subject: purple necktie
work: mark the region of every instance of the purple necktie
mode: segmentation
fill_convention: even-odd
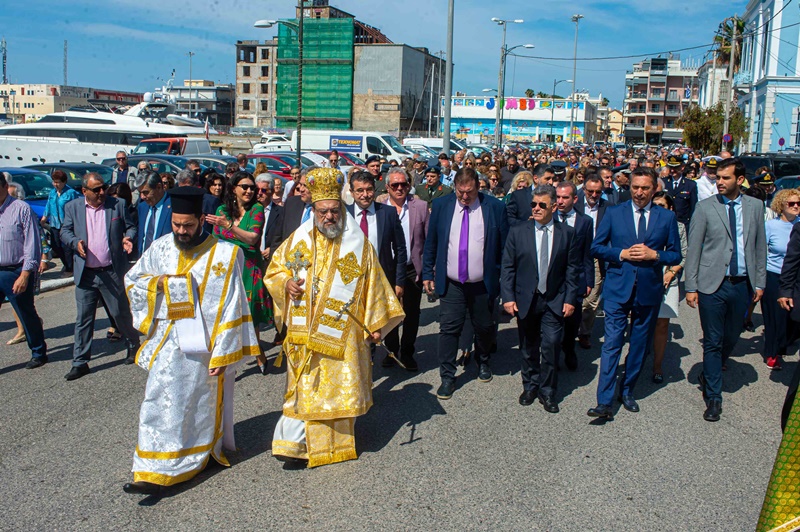
[[[466,283],[469,277],[468,270],[468,257],[469,235],[469,220],[468,216],[469,212],[469,206],[463,208],[463,212],[460,235],[458,257],[458,272],[459,282]]]

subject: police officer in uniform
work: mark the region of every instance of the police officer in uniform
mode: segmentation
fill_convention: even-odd
[[[669,177],[665,180],[664,187],[665,191],[673,198],[675,210],[678,222],[682,223],[688,231],[688,226],[698,200],[697,187],[696,182],[683,176],[683,162],[677,155],[670,155],[667,159],[667,166],[669,170]]]

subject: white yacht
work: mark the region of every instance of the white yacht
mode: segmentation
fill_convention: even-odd
[[[37,122],[0,127],[0,166],[17,167],[48,162],[75,162],[98,163],[105,159],[113,158],[118,150],[129,152],[143,139],[162,137],[180,137],[206,134],[206,125],[202,121],[175,114],[176,108],[175,100],[170,94],[171,81],[159,91],[145,93],[144,101],[121,113],[92,106],[72,108],[66,111],[46,115]],[[208,134],[217,134],[216,130],[209,128]]]

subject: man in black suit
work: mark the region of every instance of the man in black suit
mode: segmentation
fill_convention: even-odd
[[[575,230],[575,236],[574,243],[579,252],[581,264],[579,282],[578,297],[576,309],[570,316],[565,318],[562,346],[565,356],[565,364],[570,371],[575,371],[577,367],[577,355],[575,349],[575,341],[581,323],[583,298],[590,294],[595,282],[594,267],[594,260],[591,255],[590,250],[594,234],[593,220],[588,216],[576,211],[574,207],[577,199],[577,189],[573,182],[563,181],[556,185],[557,221],[568,225]]]
[[[581,312],[582,316],[578,334],[579,345],[585,349],[591,348],[591,336],[597,310],[601,299],[603,283],[605,276],[605,263],[597,259],[593,259],[593,287],[589,295],[584,298]],[[592,174],[586,177],[582,190],[583,194],[574,205],[576,211],[587,216],[591,219],[593,232],[591,242],[599,224],[602,219],[609,204],[601,197],[603,192],[603,180],[596,174]]]
[[[582,273],[582,251],[575,239],[575,230],[566,223],[556,223],[552,216],[556,210],[556,189],[550,185],[542,185],[533,190],[532,213],[533,220],[514,226],[509,232],[503,255],[501,275],[501,292],[505,311],[517,317],[522,363],[523,392],[519,399],[520,405],[529,406],[537,397],[547,412],[555,413],[559,411],[557,399],[557,359],[563,334],[564,319],[572,315],[576,308]]]
[[[272,201],[274,189],[274,177],[268,173],[264,173],[255,178],[257,200],[264,208],[265,219],[266,223],[260,239],[259,248],[267,264],[271,261],[272,256],[281,243],[281,233],[283,221],[283,207],[275,204]]]
[[[552,184],[555,175],[553,167],[543,163],[536,166],[534,170],[534,184],[530,187],[526,187],[512,192],[507,204],[509,223],[512,226],[527,222],[530,218],[532,195],[532,191],[537,185]]]
[[[175,178],[176,186],[178,187],[189,186],[203,188],[200,179],[200,172],[199,162],[193,160],[187,161],[187,168],[178,172]],[[202,197],[202,211],[204,215],[216,215],[216,210],[221,204],[220,198],[208,192]],[[204,230],[210,234],[213,232],[213,227],[209,222],[204,222]],[[170,229],[171,227],[171,214],[170,216]]]
[[[306,178],[308,168],[302,171],[300,177],[295,185],[297,191],[300,195],[293,195],[287,198],[284,204],[283,221],[281,232],[281,242],[285,240],[303,223],[312,218],[312,211],[311,196],[310,192],[306,186]]]
[[[65,207],[65,214],[60,235],[64,245],[76,251],[74,270],[77,316],[75,324],[74,354],[72,368],[65,378],[70,381],[90,373],[89,365],[96,310],[101,295],[108,310],[125,339],[127,346],[126,364],[133,364],[139,345],[139,333],[133,326],[130,308],[123,282],[128,266],[127,254],[133,250],[136,237],[136,227],[130,218],[124,201],[106,195],[107,185],[97,173],[88,173],[83,179],[83,197],[71,201]]]
[[[800,322],[800,224],[795,224],[791,232],[786,254],[784,259],[779,281],[779,294],[778,303],[785,310],[789,312],[791,319],[795,322]],[[800,380],[800,364],[798,364],[788,389],[781,416],[782,428],[785,428],[791,408],[794,402]]]
[[[436,199],[433,204],[423,256],[423,287],[428,295],[438,294],[440,298],[439,333],[439,351],[441,385],[436,394],[439,399],[445,400],[451,398],[455,388],[456,355],[459,340],[468,313],[476,335],[475,359],[478,366],[478,379],[484,383],[493,380],[488,360],[496,342],[497,326],[494,309],[500,292],[500,264],[508,230],[508,220],[505,204],[497,199],[479,192],[478,174],[473,168],[462,168],[455,175],[455,193]]]
[[[612,169],[608,167],[601,167],[600,172],[601,175],[606,181],[608,172],[611,172],[613,176],[611,186],[604,191],[607,199],[612,205],[617,205],[622,203],[631,199],[629,187],[630,183],[630,170],[620,170],[614,174]],[[607,173],[605,169],[608,169]]]
[[[688,232],[688,227],[693,213],[698,200],[697,184],[692,180],[682,176],[683,167],[682,160],[678,157],[674,155],[670,155],[667,160],[667,167],[669,171],[669,178],[664,180],[664,190],[673,198],[675,211],[678,221],[684,225]]]

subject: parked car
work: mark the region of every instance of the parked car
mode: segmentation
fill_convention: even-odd
[[[293,166],[295,166],[293,158],[288,162],[282,157],[269,153],[260,153],[256,154],[247,154],[248,159],[254,164],[261,162],[265,163],[269,172],[290,180],[290,172]]]
[[[783,154],[768,153],[762,154],[743,155],[739,157],[746,169],[745,177],[750,181],[755,175],[756,170],[761,167],[766,166],[776,179],[793,175],[800,175],[800,158],[792,154]]]
[[[775,186],[776,190],[789,189],[795,189],[800,188],[800,175],[792,175],[790,176],[785,176],[775,181]]]
[[[160,138],[145,139],[139,142],[131,154],[138,155],[164,154],[177,155],[185,155],[208,154],[212,153],[212,149],[208,140],[204,138],[172,137],[158,137]]]
[[[144,161],[148,162],[153,170],[159,173],[169,173],[176,174],[186,167],[186,163],[194,157],[179,156],[160,154],[154,155],[128,155],[128,164],[132,167],[138,167],[139,162]],[[101,164],[112,167],[116,164],[115,159],[104,159]],[[201,170],[207,169],[201,163]]]
[[[228,163],[237,163],[237,158],[233,156],[217,155],[212,156],[204,156],[192,157],[191,159],[197,160],[200,164],[208,168],[212,168],[222,175],[224,175]],[[255,164],[248,163],[246,166],[246,170],[252,174],[255,170]]]
[[[100,175],[104,182],[110,184],[113,176],[113,168],[101,164],[87,163],[46,163],[26,166],[25,168],[42,171],[51,176],[54,170],[61,170],[65,172],[67,176],[67,185],[81,193],[83,182],[83,178],[86,174],[91,172]]]
[[[52,181],[47,173],[42,171],[25,168],[13,167],[0,168],[0,172],[5,172],[10,174],[13,182],[21,186],[25,194],[25,201],[30,205],[37,217],[37,219],[42,217],[45,209],[50,192],[54,188]]]
[[[339,156],[340,160],[345,162],[347,165],[352,166],[365,167],[366,164],[365,161],[360,158],[356,155],[352,153],[346,152],[339,152]],[[317,151],[311,152],[322,156],[328,159],[332,151],[326,151]]]

